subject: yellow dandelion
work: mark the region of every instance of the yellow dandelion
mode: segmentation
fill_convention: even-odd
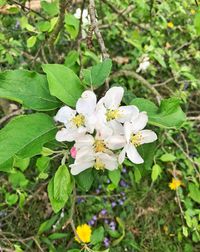
[[[193,9],[191,9],[190,13],[193,15],[197,12]]]
[[[89,243],[91,240],[91,235],[92,231],[90,226],[86,224],[81,224],[83,225],[79,225],[76,229],[76,230],[78,237],[75,237],[75,240],[80,243],[80,241],[81,239],[81,242],[85,243]],[[80,239],[79,241],[78,236]]]
[[[174,28],[174,24],[172,22],[168,22],[167,25],[167,27],[171,29]]]
[[[171,190],[175,190],[179,187],[180,187],[182,183],[179,179],[173,178],[171,183],[169,183],[169,186]]]

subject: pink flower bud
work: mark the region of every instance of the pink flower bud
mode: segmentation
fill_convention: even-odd
[[[70,151],[71,157],[74,158],[76,157],[77,151],[75,147],[73,146]]]

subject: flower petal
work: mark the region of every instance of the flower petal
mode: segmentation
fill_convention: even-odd
[[[73,130],[71,130],[71,131],[65,128],[63,128],[57,132],[56,136],[56,140],[60,142],[65,141],[66,141],[70,142],[75,140],[77,136],[77,131]]]
[[[144,128],[145,128],[146,125],[148,121],[148,117],[146,112],[140,112],[138,116],[138,117],[135,118],[131,120],[132,125],[132,129],[133,133],[135,133],[136,135],[136,133]]]
[[[63,106],[65,107],[60,108],[57,113],[55,117],[54,118],[55,121],[58,121],[66,124],[75,116],[76,112],[76,111],[67,106]]]
[[[83,147],[90,147],[92,148],[93,143],[94,145],[94,137],[92,135],[86,134],[87,135],[83,135],[78,138],[74,146],[77,148],[75,149],[79,149]]]
[[[76,104],[76,109],[79,114],[82,114],[86,116],[91,115],[94,113],[96,106],[97,99],[95,93],[91,91],[86,91],[82,93],[81,98],[79,98]]]
[[[112,120],[106,123],[108,124],[106,125],[110,126],[108,127],[112,129],[113,133],[113,134],[117,135],[124,134],[124,128],[122,124],[115,120]]]
[[[124,89],[121,87],[113,87],[109,89],[106,93],[103,99],[106,108],[110,110],[114,110],[118,108],[120,104],[124,93]]]
[[[120,165],[121,164],[124,162],[125,158],[126,151],[126,147],[124,147],[120,153],[118,157],[118,161]]]
[[[93,148],[87,146],[82,148],[78,150],[77,150],[75,162],[76,163],[86,162],[91,161],[95,159]]]
[[[128,105],[130,106],[120,106],[118,110],[119,110],[120,116],[120,117],[116,119],[118,121],[122,123],[126,122],[124,121],[129,121],[132,119],[130,118],[137,117],[139,114],[139,110],[136,106],[132,105]]]
[[[109,137],[104,141],[106,142],[106,146],[110,149],[113,150],[117,150],[123,147],[125,147],[123,146],[127,143],[126,142],[124,137],[120,135],[114,135]]]
[[[132,161],[132,162],[136,164],[140,164],[144,162],[144,161],[140,155],[137,150],[132,144],[128,144],[126,148],[127,155],[128,159]]]
[[[143,130],[139,132],[143,135],[142,136],[141,144],[154,142],[155,141],[157,140],[157,136],[156,133],[150,130]]]
[[[99,153],[95,156],[98,157],[100,159],[105,166],[105,168],[109,170],[113,170],[118,168],[118,164],[116,156],[112,155],[109,155],[105,153]]]
[[[127,122],[125,122],[124,125],[124,130],[125,138],[127,142],[128,143],[129,143],[132,132],[132,128],[133,128],[131,123]]]
[[[73,175],[77,175],[85,170],[90,168],[93,167],[94,163],[94,161],[90,161],[88,162],[84,162],[86,163],[82,162],[70,165],[71,170],[71,174]]]

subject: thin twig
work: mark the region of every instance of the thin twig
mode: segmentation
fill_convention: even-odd
[[[50,52],[52,55],[51,54],[52,58],[55,53],[54,48],[54,44],[58,36],[64,25],[65,11],[67,7],[71,2],[72,1],[60,0],[59,3],[59,15],[58,20],[50,36],[48,41]]]
[[[20,110],[17,110],[7,115],[0,119],[0,125],[1,125],[12,117],[18,115],[22,114],[23,113],[23,109],[18,109]]]
[[[116,77],[124,76],[129,77],[131,77],[138,80],[140,82],[145,86],[156,96],[158,103],[160,103],[160,101],[162,98],[161,94],[155,89],[153,85],[152,85],[145,79],[140,75],[133,71],[126,70],[122,70],[118,72],[113,74],[112,76],[111,74],[111,78]]]
[[[109,58],[109,54],[107,53],[107,49],[106,49],[104,41],[99,29],[98,24],[96,17],[96,13],[95,4],[94,0],[89,0],[89,12],[92,25],[94,28],[94,30],[98,43],[99,44],[103,59]]]

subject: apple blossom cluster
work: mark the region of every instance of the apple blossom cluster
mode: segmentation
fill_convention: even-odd
[[[59,110],[54,118],[55,120],[64,124],[63,128],[56,133],[56,140],[59,141],[75,142],[71,152],[75,159],[74,163],[70,165],[72,175],[76,175],[85,170],[93,167],[98,170],[102,170],[106,169],[111,170],[117,169],[119,165],[123,163],[126,157],[135,164],[140,164],[144,162],[137,150],[137,147],[143,144],[152,142],[157,139],[157,135],[151,130],[144,129],[148,121],[148,117],[146,112],[140,112],[138,108],[134,105],[120,106],[123,96],[125,90],[121,87],[111,87],[104,96],[97,103],[97,97],[93,91],[84,91],[76,104],[76,111],[68,106],[64,106]]]

